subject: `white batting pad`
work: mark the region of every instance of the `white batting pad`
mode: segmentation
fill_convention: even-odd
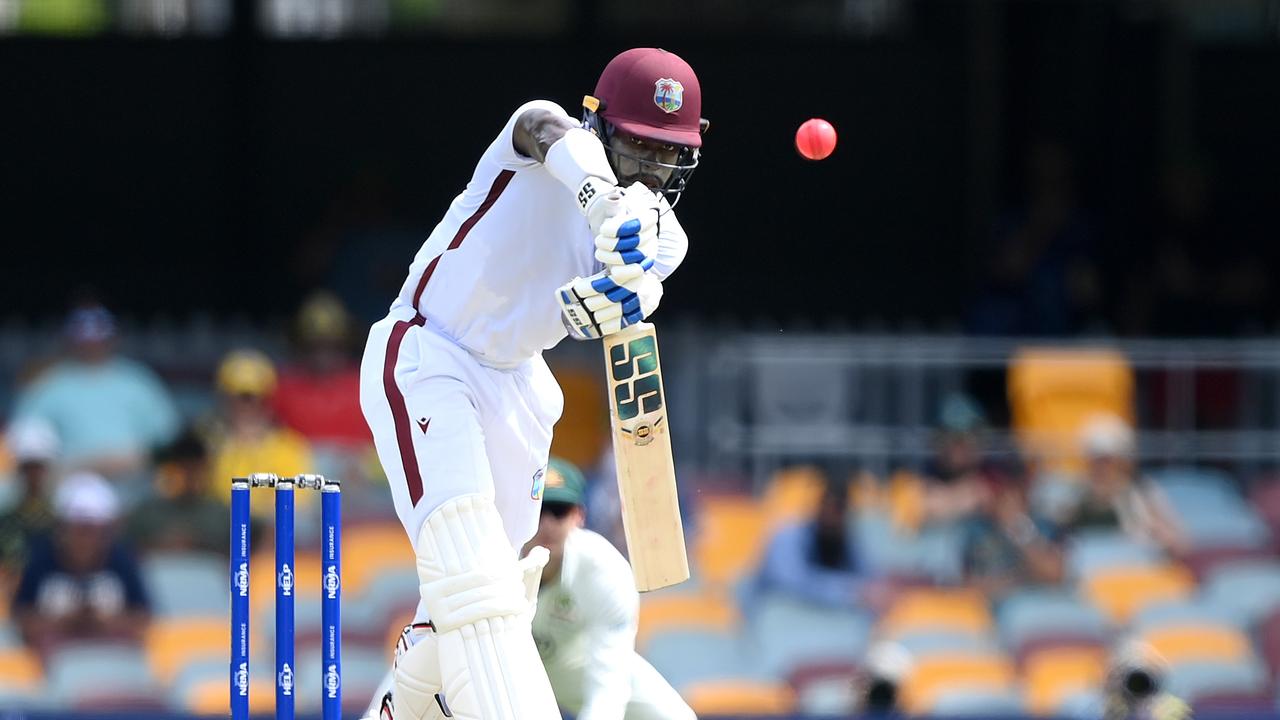
[[[393,670],[394,681],[392,699],[396,720],[443,720],[444,716],[436,696],[442,692],[438,645],[434,632],[427,630],[415,638],[403,636],[397,645],[395,666]],[[374,703],[381,703],[380,693]]]
[[[436,628],[443,693],[450,716],[462,720],[559,720],[561,716],[531,635],[528,597],[523,571],[506,536],[493,500],[481,495],[466,495],[448,501],[429,515],[419,534],[417,563],[422,599]]]

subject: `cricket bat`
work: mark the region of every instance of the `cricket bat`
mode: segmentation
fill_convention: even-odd
[[[613,442],[622,516],[630,560],[637,589],[644,592],[677,584],[690,578],[677,491],[670,433],[654,325],[641,322],[603,339]]]

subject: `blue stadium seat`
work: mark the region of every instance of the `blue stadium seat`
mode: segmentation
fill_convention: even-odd
[[[1280,607],[1280,562],[1258,560],[1234,562],[1214,569],[1206,579],[1203,594],[1205,602],[1237,617],[1243,622],[1251,624],[1259,620],[1272,610]]]
[[[1201,624],[1229,626],[1244,629],[1245,624],[1238,615],[1219,605],[1210,604],[1198,599],[1191,600],[1175,600],[1151,605],[1140,610],[1133,620],[1130,628],[1136,632],[1142,633],[1170,625]]]
[[[1149,478],[1157,482],[1175,508],[1193,507],[1199,505],[1218,507],[1231,505],[1242,500],[1238,487],[1230,475],[1220,471],[1210,469],[1189,467],[1171,467],[1153,471],[1148,474]]]
[[[747,642],[757,650],[753,654],[756,663],[771,676],[782,676],[798,663],[825,660],[860,662],[869,637],[872,619],[858,611],[819,607],[775,594],[767,594],[759,599],[748,625],[753,629]]]
[[[646,644],[645,658],[678,690],[694,682],[766,675],[758,662],[759,657],[744,651],[744,644],[736,635],[714,632],[678,630],[656,634]]]
[[[220,615],[228,612],[229,594],[228,568],[224,559],[203,553],[158,553],[143,559],[141,566],[143,579],[151,598],[153,612],[159,616],[174,617],[189,615]]]
[[[1075,578],[1086,578],[1098,571],[1121,566],[1150,565],[1161,562],[1161,552],[1157,547],[1139,542],[1121,532],[1103,531],[1085,531],[1068,540],[1066,551],[1066,564],[1069,575]]]
[[[416,604],[419,596],[419,581],[416,568],[411,566],[388,568],[375,577],[363,591],[359,604],[384,614],[393,608]]]
[[[1199,505],[1195,510],[1180,512],[1179,523],[1192,548],[1214,548],[1225,547],[1257,549],[1265,547],[1271,540],[1270,530],[1260,516],[1251,508],[1242,504],[1237,507],[1225,508],[1213,508]]]
[[[72,705],[77,705],[89,699],[106,695],[127,695],[134,696],[155,695],[156,684],[149,674],[146,656],[140,648],[126,645],[87,643],[64,646],[50,655],[46,663],[47,692],[56,700]]]
[[[891,575],[924,576],[940,583],[952,583],[959,580],[961,572],[962,529],[957,525],[925,529],[918,534],[899,532],[886,513],[866,511],[859,513],[854,526],[855,539],[868,558],[868,563],[878,570]]]
[[[1170,692],[1189,702],[1194,702],[1197,697],[1213,694],[1236,693],[1262,693],[1268,688],[1268,674],[1259,660],[1253,659],[1245,662],[1227,664],[1219,662],[1202,661],[1183,663],[1173,666],[1168,672],[1165,685]]]
[[[348,645],[343,647],[342,670],[342,689],[343,705],[349,710],[363,711],[386,674],[392,667],[392,653],[390,648],[380,649]],[[300,647],[297,656],[298,665],[297,686],[297,710],[318,715],[321,703],[321,689],[324,675],[319,648],[315,646]]]
[[[995,639],[989,635],[949,631],[906,632],[892,639],[916,658],[932,654],[957,653],[969,654],[996,653],[1000,651]]]
[[[938,717],[1016,717],[1024,714],[1024,705],[1021,698],[1015,692],[1002,692],[974,689],[961,689],[957,688],[941,691],[929,711],[931,715]]]
[[[1054,716],[1066,720],[1096,720],[1102,716],[1105,706],[1105,702],[1100,690],[1095,689],[1069,695],[1054,711]]]
[[[1006,646],[1016,651],[1023,644],[1039,636],[1060,635],[1065,631],[1078,632],[1081,636],[1102,638],[1106,631],[1106,621],[1096,609],[1073,595],[1063,592],[1047,590],[1022,590],[1009,596],[1000,604],[996,617],[1000,633]]]

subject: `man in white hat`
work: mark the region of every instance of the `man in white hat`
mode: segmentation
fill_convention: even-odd
[[[53,504],[56,523],[51,534],[33,542],[14,600],[13,614],[27,643],[39,650],[63,640],[110,639],[141,641],[149,616],[149,601],[136,560],[116,538],[116,525],[121,507],[113,487],[99,475],[82,471],[64,478],[55,492]]]
[[[5,440],[16,467],[14,482],[20,490],[20,496],[15,504],[0,517],[0,574],[17,573],[25,562],[30,541],[33,537],[47,532],[53,524],[53,511],[49,499],[48,486],[52,478],[53,466],[59,452],[59,440],[52,426],[38,417],[14,422],[7,431]]]

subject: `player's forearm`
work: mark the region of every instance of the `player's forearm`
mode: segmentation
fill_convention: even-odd
[[[569,131],[581,126],[566,115],[541,108],[533,108],[520,115],[513,130],[513,146],[522,155],[545,163],[549,149]]]

